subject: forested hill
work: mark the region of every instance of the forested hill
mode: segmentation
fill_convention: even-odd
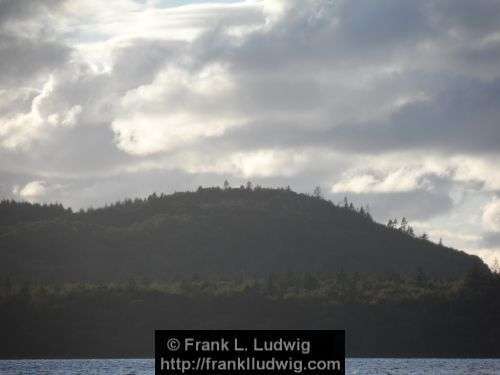
[[[162,195],[153,194],[146,199],[127,200],[103,208],[86,210],[74,213],[58,205],[43,206],[4,201],[0,205],[0,273],[18,281],[70,282],[77,281],[121,281],[133,278],[145,278],[163,280],[201,275],[264,275],[276,272],[350,272],[415,274],[418,270],[432,277],[443,278],[460,277],[473,267],[487,269],[477,257],[416,237],[408,231],[390,227],[374,222],[366,211],[356,209],[351,205],[336,205],[322,198],[296,193],[287,189],[242,188],[201,188],[196,191]]]

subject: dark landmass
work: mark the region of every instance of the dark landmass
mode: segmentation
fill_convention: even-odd
[[[17,281],[70,282],[99,282],[124,281],[136,277],[147,277],[160,280],[198,275],[266,275],[272,272],[332,272],[337,271],[383,273],[391,272],[414,273],[419,269],[436,278],[454,278],[462,276],[473,266],[486,267],[479,258],[414,236],[406,231],[375,223],[364,209],[357,210],[352,205],[338,206],[320,198],[297,193],[284,189],[228,189],[210,188],[197,191],[170,195],[152,195],[144,200],[128,200],[103,208],[72,213],[61,206],[38,206],[7,201],[0,204],[0,273]]]
[[[235,189],[200,189],[196,192],[167,195],[152,195],[146,199],[127,200],[104,208],[74,212],[59,205],[39,205],[6,201],[0,202],[0,331],[4,340],[0,340],[0,358],[151,357],[153,353],[153,329],[346,329],[348,356],[396,357],[500,357],[500,278],[478,258],[416,236],[407,223],[387,226],[374,222],[366,209],[357,209],[348,203],[336,205],[317,196],[297,194],[287,189],[242,188]]]
[[[0,330],[3,338],[0,342],[0,358],[153,357],[153,329],[346,329],[348,356],[385,357],[499,357],[500,276],[485,273],[475,269],[458,281],[432,281],[420,273],[412,277],[392,276],[380,276],[340,273],[328,275],[300,274],[273,274],[265,279],[235,279],[227,280],[201,279],[185,280],[166,284],[144,281],[130,281],[125,284],[84,284],[1,286],[0,291]]]

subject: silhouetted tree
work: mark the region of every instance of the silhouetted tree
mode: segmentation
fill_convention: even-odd
[[[495,258],[492,265],[492,272],[494,272],[496,274],[500,274],[500,265],[498,260],[499,259],[495,257]]]
[[[343,205],[345,209],[348,209],[349,207],[349,202],[347,196],[344,197]]]
[[[412,237],[415,237],[415,232],[412,226],[408,225],[407,227],[406,234],[407,234]]]
[[[493,280],[492,275],[489,271],[484,269],[477,264],[474,264],[467,273],[464,279],[464,284],[466,288],[468,288],[476,294],[481,294],[487,291]]]
[[[316,186],[314,189],[313,194],[314,197],[318,199],[321,199],[322,197],[322,193],[321,188],[320,186]]]
[[[408,221],[405,216],[401,219],[401,223],[399,228],[402,232],[406,232],[407,230]]]

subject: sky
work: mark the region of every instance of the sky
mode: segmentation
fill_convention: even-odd
[[[241,1],[123,0],[0,0],[0,197],[35,202],[60,202],[75,209],[100,206],[127,197],[146,196],[153,192],[169,193],[222,184],[225,178],[235,187],[249,180],[264,186],[290,186],[298,192],[312,193],[315,186],[321,186],[324,197],[338,203],[346,196],[357,205],[368,205],[377,222],[406,216],[419,234],[427,232],[432,240],[478,255],[491,264],[500,251],[500,0],[251,0]]]

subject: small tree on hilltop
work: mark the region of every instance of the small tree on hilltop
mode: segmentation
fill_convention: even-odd
[[[321,199],[322,197],[322,192],[320,186],[316,186],[314,189],[313,194],[314,197],[318,199]]]
[[[400,230],[404,232],[406,232],[407,231],[408,221],[405,216],[401,219]]]
[[[494,259],[494,260],[491,268],[493,273],[500,275],[500,266],[499,262],[497,258]]]
[[[415,237],[415,233],[413,228],[412,226],[408,226],[406,233],[410,236],[413,237]]]

